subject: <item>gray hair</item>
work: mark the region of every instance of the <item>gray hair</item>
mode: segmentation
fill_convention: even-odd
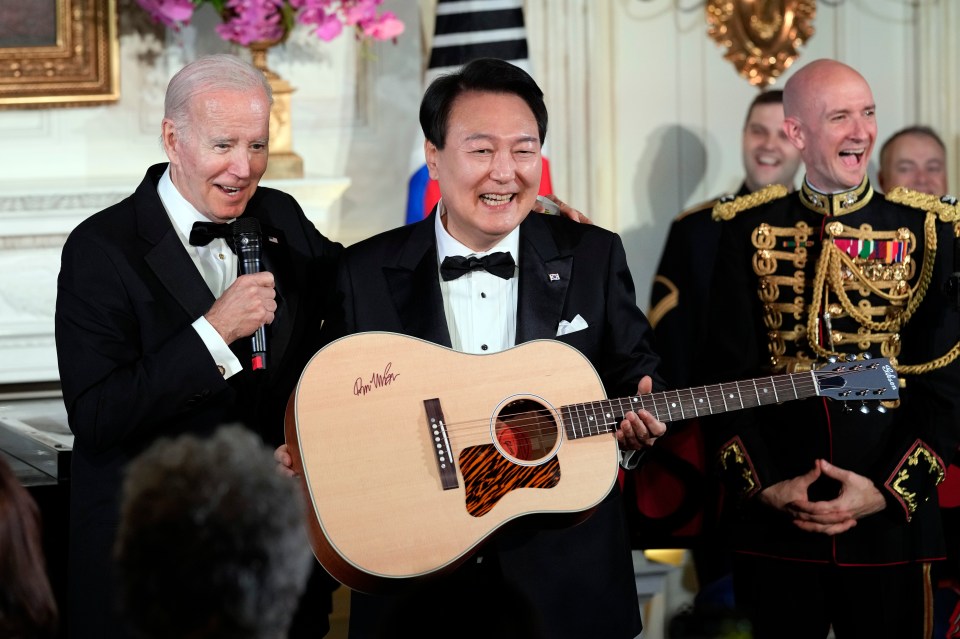
[[[168,84],[164,104],[164,118],[172,121],[179,132],[183,133],[189,121],[190,100],[200,93],[219,90],[244,91],[263,91],[271,106],[273,102],[272,90],[265,76],[259,69],[235,56],[227,54],[216,54],[202,57],[188,64],[175,74]]]
[[[228,426],[205,439],[192,435],[160,440],[130,464],[123,486],[120,528],[114,550],[118,571],[122,612],[138,637],[155,639],[203,635],[207,638],[256,639],[286,635],[313,563],[305,525],[303,498],[295,482],[277,472],[272,456],[255,434],[239,426]]]

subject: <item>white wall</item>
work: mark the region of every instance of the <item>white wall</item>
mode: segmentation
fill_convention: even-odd
[[[528,18],[535,66],[545,74],[551,115],[552,157],[558,173],[569,180],[555,179],[556,191],[591,214],[596,221],[623,234],[642,307],[647,307],[650,285],[670,221],[686,207],[737,188],[741,180],[740,133],[746,108],[759,90],[737,75],[733,65],[723,59],[724,50],[708,37],[703,2],[664,0],[618,0],[606,3],[584,0],[528,0]],[[818,4],[814,32],[795,64],[773,85],[779,89],[794,70],[806,62],[823,57],[837,58],[859,69],[871,84],[878,103],[879,141],[903,125],[915,123],[926,96],[919,92],[915,35],[918,8],[901,0],[849,0]],[[573,22],[583,25],[583,33],[567,36],[571,30],[555,27]],[[544,20],[529,20],[530,13],[538,14]]]
[[[739,77],[707,33],[702,0],[525,0],[533,72],[544,89],[551,115],[548,141],[556,193],[624,237],[642,308],[646,307],[650,284],[669,222],[685,207],[736,187],[740,179],[740,130],[745,109],[757,90]],[[30,325],[41,350],[51,344],[54,289],[59,244],[72,223],[100,207],[99,197],[71,199],[74,212],[50,225],[59,197],[75,188],[108,190],[112,194],[133,191],[147,165],[165,160],[158,144],[163,92],[169,78],[183,63],[205,52],[231,49],[212,32],[217,17],[208,11],[179,36],[160,31],[163,42],[141,28],[121,28],[121,101],[115,105],[83,108],[0,111],[0,136],[6,147],[0,166],[0,268],[9,273],[21,263],[42,264],[37,281],[11,276],[0,277],[0,341],[22,337],[22,326]],[[400,41],[360,49],[348,34],[328,45],[301,30],[269,54],[269,65],[296,87],[292,110],[294,144],[309,177],[348,178],[352,183],[321,229],[346,244],[402,223],[411,154],[417,135],[417,108],[422,91],[420,9],[430,12],[434,0],[385,0],[384,7],[398,13],[408,26]],[[877,101],[881,140],[897,128],[920,119],[942,131],[950,148],[952,188],[960,188],[960,50],[952,35],[960,32],[960,2],[941,0],[919,3],[902,0],[835,0],[818,4],[814,36],[802,50],[798,65],[819,57],[835,57],[858,68],[872,84]],[[124,24],[140,10],[129,0],[120,0]],[[34,216],[43,228],[32,234],[28,225]],[[48,209],[44,216],[32,213],[35,206]]]

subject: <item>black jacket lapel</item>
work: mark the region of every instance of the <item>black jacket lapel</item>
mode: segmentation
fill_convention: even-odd
[[[383,267],[385,277],[390,287],[390,292],[401,323],[403,333],[445,346],[450,347],[451,341],[446,321],[438,273],[438,261],[434,228],[433,215],[411,226],[411,232],[406,242],[401,246],[396,262]]]
[[[517,331],[516,340],[518,344],[535,339],[554,338],[560,322],[573,265],[573,256],[561,253],[550,229],[539,214],[530,213],[520,227],[520,266],[517,318]]]
[[[207,312],[215,300],[199,271],[185,250],[157,194],[157,186],[166,164],[152,166],[134,194],[135,210],[139,234],[152,248],[145,253],[145,260],[170,294],[181,306],[192,321]]]

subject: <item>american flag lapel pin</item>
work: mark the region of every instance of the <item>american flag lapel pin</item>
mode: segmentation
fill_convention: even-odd
[[[268,235],[267,238],[268,241],[275,244],[279,244],[279,241],[276,236]]]
[[[555,273],[550,273],[549,276],[549,280],[552,281],[558,281],[561,279],[560,278],[559,274]]]

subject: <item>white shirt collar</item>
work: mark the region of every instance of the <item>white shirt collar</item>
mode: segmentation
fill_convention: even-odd
[[[169,165],[160,178],[157,188],[158,194],[178,234],[185,245],[189,245],[189,237],[194,223],[199,221],[204,222],[211,222],[208,218],[201,214],[190,202],[186,200],[173,183],[170,177],[170,170]]]
[[[805,176],[804,181],[809,189],[814,191],[823,195],[834,195],[851,191],[857,188],[862,184],[863,180],[861,180],[861,183],[856,186],[845,189],[836,190],[827,192],[820,189],[812,184]]]
[[[519,264],[519,226],[515,228],[496,245],[487,251],[481,252],[475,251],[465,246],[448,233],[442,222],[441,217],[447,213],[442,200],[438,203],[435,215],[435,230],[439,263],[449,256],[466,256],[475,255],[479,257],[498,251],[508,252],[512,255],[516,263]]]

